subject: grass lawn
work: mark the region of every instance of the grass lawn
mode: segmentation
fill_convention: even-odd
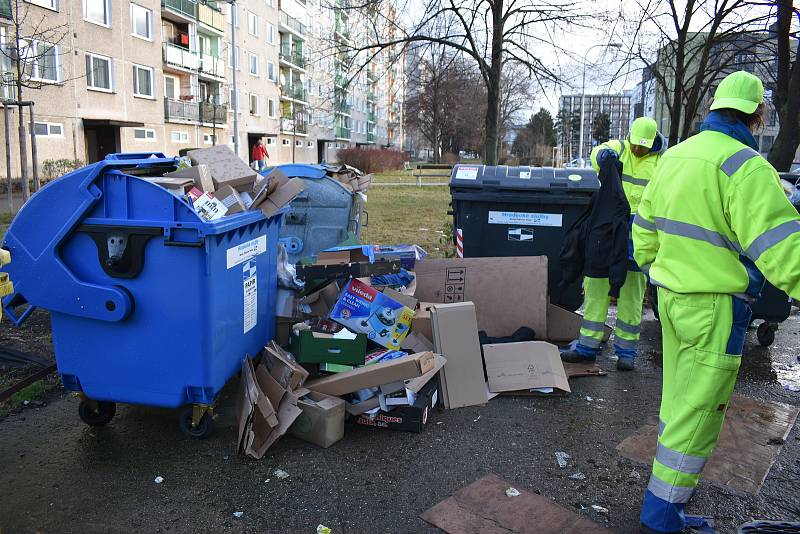
[[[445,257],[448,250],[453,251],[452,243],[446,245],[442,243],[443,229],[452,222],[452,217],[447,215],[450,199],[449,187],[375,186],[368,190],[368,200],[366,207],[369,214],[368,226],[362,228],[362,242],[370,244],[417,244],[427,251],[431,257]]]
[[[400,170],[396,171],[390,171],[374,174],[373,183],[401,183],[416,184],[416,177],[409,171]],[[444,183],[449,182],[450,172],[447,170],[432,169],[434,170],[423,170],[426,175],[430,174],[435,176],[425,176],[422,180],[423,183]]]

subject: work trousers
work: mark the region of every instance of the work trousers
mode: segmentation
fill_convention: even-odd
[[[640,517],[643,524],[658,532],[680,532],[685,526],[684,507],[692,495],[705,465],[717,442],[738,372],[745,335],[751,316],[750,306],[744,301],[728,294],[679,294],[659,287],[658,296],[663,342],[663,381],[658,444],[651,477],[644,499]]]
[[[632,358],[636,356],[636,347],[639,339],[643,300],[646,287],[646,276],[638,271],[629,271],[617,301],[617,318],[614,334],[614,349],[618,356]],[[585,277],[583,285],[584,289],[584,317],[576,350],[583,354],[591,356],[596,355],[602,344],[604,326],[607,318],[610,299],[609,295],[610,285],[608,278],[599,278]]]

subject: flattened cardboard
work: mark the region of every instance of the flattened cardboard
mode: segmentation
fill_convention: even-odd
[[[253,170],[226,145],[218,145],[213,147],[189,151],[188,154],[193,166],[203,164],[208,166],[214,185],[218,189],[225,185],[229,185],[235,188],[254,183],[257,175]]]
[[[539,337],[547,334],[547,287],[548,281],[546,256],[522,257],[462,258],[428,260],[418,263],[415,270],[417,285],[415,296],[419,301],[446,303],[473,301],[477,311],[478,327],[494,337],[510,336],[521,326],[531,327]]]
[[[577,313],[555,305],[548,303],[547,322],[547,339],[552,342],[563,343],[567,343],[578,338],[583,316]],[[604,327],[604,334],[603,341],[607,341],[611,335],[612,329],[607,323]]]
[[[315,392],[309,392],[306,396],[298,400],[298,407],[302,412],[289,429],[289,434],[303,440],[319,446],[326,449],[343,438],[344,430],[345,400]]]
[[[165,175],[162,177],[156,177],[150,178],[147,180],[166,189],[172,193],[179,196],[184,194],[193,187],[194,183],[191,178],[173,177],[168,177]]]
[[[413,330],[406,338],[401,346],[402,349],[412,353],[428,351],[434,351],[433,342],[421,334]]]
[[[530,492],[516,483],[500,478],[492,473],[461,489],[453,495],[423,513],[420,517],[424,520],[449,534],[609,534],[609,530],[553,502],[550,498]],[[520,491],[520,496],[508,497],[505,490],[512,487]]]
[[[483,346],[484,356],[490,392],[498,393],[521,390],[525,391],[535,388],[552,388],[566,392],[571,392],[557,346],[541,341],[526,342],[501,344],[488,344]]]
[[[368,366],[355,369],[351,371],[316,379],[305,384],[309,390],[336,396],[342,395],[366,388],[375,387],[397,381],[420,376],[428,372],[434,365],[434,353],[426,352],[408,355],[397,359],[381,362]]]
[[[430,309],[437,303],[425,302],[420,302],[416,311],[416,314],[412,322],[412,332],[417,332],[429,340],[433,340],[433,334],[431,320]]]
[[[264,356],[264,362],[270,373],[282,387],[290,391],[294,391],[303,385],[308,378],[309,372],[300,365],[283,349],[273,341],[265,347]]]
[[[360,247],[356,248],[327,251],[322,251],[318,253],[315,263],[317,265],[336,265],[354,263],[360,263],[369,262],[369,258],[365,255]]]
[[[218,199],[226,206],[227,210],[226,216],[246,211],[246,206],[238,191],[229,185],[225,185],[215,192],[215,197]]]
[[[441,373],[442,401],[447,409],[488,403],[480,345],[479,344],[475,305],[471,301],[451,304],[438,304],[431,311],[435,352],[445,357],[448,363]]]
[[[289,179],[283,172],[278,169],[273,169],[270,173],[259,179],[253,190],[252,201],[250,209],[260,209],[264,215],[271,217],[275,216],[284,206],[292,201],[305,187],[303,180],[299,178],[295,178]]]
[[[163,177],[187,178],[192,180],[197,188],[202,192],[214,192],[215,189],[209,166],[202,164],[169,173],[165,173]]]
[[[414,297],[400,292],[388,287],[385,287],[380,291],[392,299],[396,301],[413,310],[416,308],[418,301]]]

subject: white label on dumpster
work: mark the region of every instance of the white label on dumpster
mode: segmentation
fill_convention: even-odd
[[[476,166],[462,166],[457,169],[455,177],[456,179],[469,180],[476,180],[478,174],[479,168]]]
[[[256,261],[252,260],[243,265],[243,286],[244,308],[243,315],[244,333],[248,332],[256,326],[258,314],[257,309],[257,288],[256,265]]]
[[[227,268],[229,269],[246,261],[262,253],[266,252],[266,247],[267,241],[266,236],[259,236],[258,238],[245,242],[237,246],[229,248],[227,251]]]
[[[502,224],[532,226],[539,226],[562,227],[562,214],[540,213],[512,212],[498,211],[490,211],[488,217],[488,224]]]

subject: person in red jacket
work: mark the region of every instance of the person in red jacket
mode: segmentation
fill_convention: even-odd
[[[269,156],[269,155],[261,139],[258,139],[253,147],[252,152],[252,160],[251,165],[255,162],[255,167],[257,171],[263,170],[266,166],[266,160]]]

